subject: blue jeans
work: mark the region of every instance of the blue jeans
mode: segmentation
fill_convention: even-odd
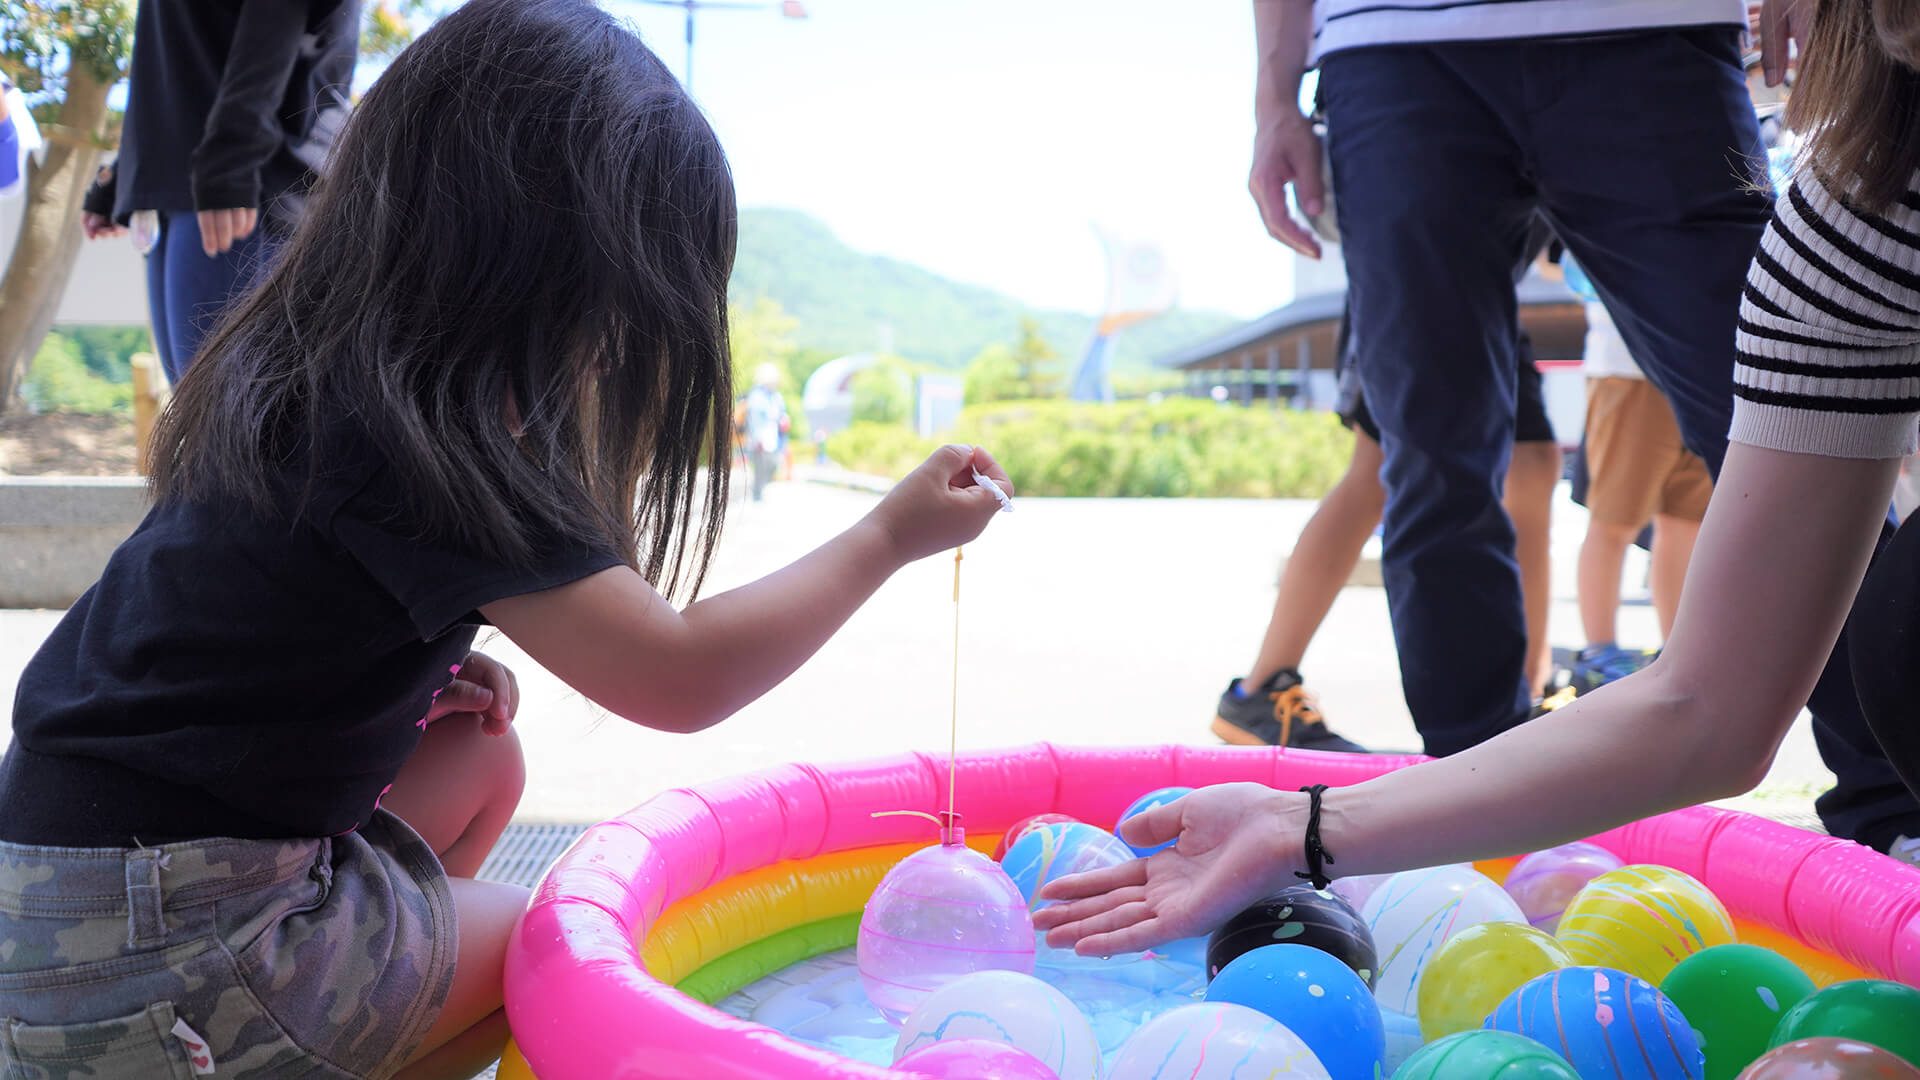
[[[1383,438],[1385,503],[1383,568],[1408,704],[1430,754],[1453,754],[1524,721],[1530,696],[1522,670],[1526,636],[1512,529],[1500,503],[1514,427],[1516,308],[1511,276],[1533,214],[1543,214],[1594,282],[1636,359],[1672,405],[1685,442],[1718,476],[1731,419],[1735,324],[1743,280],[1769,213],[1766,166],[1742,69],[1737,29],[1715,26],[1583,39],[1379,47],[1337,53],[1322,64],[1321,89],[1354,320],[1368,329],[1355,368]],[[1852,692],[1843,640],[1813,696],[1818,744],[1840,783],[1820,804],[1827,826],[1838,835],[1885,840],[1895,831],[1920,832],[1920,809],[1874,744]]]
[[[263,214],[252,233],[221,254],[209,258],[204,251],[195,213],[162,211],[157,242],[147,256],[150,317],[157,350],[170,383],[177,384],[227,304],[250,286],[273,256],[278,242]]]

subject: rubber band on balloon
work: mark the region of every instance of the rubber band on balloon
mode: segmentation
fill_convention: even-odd
[[[505,998],[517,1045],[499,1072],[503,1080],[651,1080],[696,1076],[703,1080],[907,1080],[909,1074],[846,1059],[711,1008],[669,985],[754,944],[806,924],[851,914],[847,890],[871,889],[889,860],[926,844],[925,826],[909,818],[870,816],[876,811],[947,802],[947,755],[912,754],[830,767],[795,764],[661,795],[583,835],[543,879],[508,945]],[[1743,923],[1778,935],[1762,942],[1804,965],[1920,982],[1920,872],[1855,845],[1724,809],[1692,808],[1641,821],[1593,839],[1626,860],[1668,865],[1701,879]],[[1141,791],[1249,780],[1289,791],[1308,783],[1352,784],[1421,759],[1260,749],[1161,747],[1079,749],[1038,744],[1005,751],[960,754],[955,781],[960,810],[990,847],[990,835],[1035,812],[1056,811],[1086,821],[1111,822]]]

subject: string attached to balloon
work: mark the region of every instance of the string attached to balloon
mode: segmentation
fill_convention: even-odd
[[[952,667],[952,684],[950,706],[950,729],[948,807],[943,815],[914,810],[874,811],[871,816],[921,816],[937,824],[941,830],[941,844],[948,845],[961,842],[956,809],[957,793],[957,744],[960,637],[960,592],[961,564],[964,558],[964,546],[957,546],[955,552],[952,597],[954,612]],[[1000,512],[1013,512],[1011,497],[993,480],[976,467],[972,471],[972,477],[977,485],[991,492],[1000,504]]]
[[[1033,915],[1027,911],[1027,899],[999,863],[968,846],[957,808],[960,771],[960,564],[967,554],[955,548],[954,553],[954,671],[947,740],[947,811],[938,815],[907,809],[877,812],[873,817],[920,816],[941,825],[941,843],[909,854],[882,877],[860,913],[860,933],[854,944],[854,957],[866,995],[890,1025],[899,1026],[932,993],[956,979],[983,970],[1033,971]],[[975,471],[972,481],[994,492],[1003,509],[1013,509],[999,485]]]
[[[898,1027],[932,991],[964,975],[987,970],[1033,971],[1036,940],[1026,899],[999,863],[966,846],[957,808],[957,734],[960,638],[960,571],[964,552],[956,548],[954,559],[954,633],[947,810],[936,815],[917,810],[880,811],[874,817],[904,815],[927,817],[940,827],[940,844],[913,851],[886,873],[863,908],[856,944],[857,967],[868,998],[888,1022]],[[1005,492],[976,469],[975,482],[994,492],[1004,511],[1012,508]]]
[[[954,616],[952,686],[950,709],[949,803],[948,814],[951,819],[955,809],[955,785],[957,770],[957,725],[959,673],[960,627],[960,574],[963,557],[963,547],[956,547],[954,559],[953,610]]]
[[[959,630],[960,570],[964,549],[957,546],[954,559],[953,603],[954,607],[953,673],[951,694],[948,808],[946,812],[938,815],[916,810],[894,810],[873,812],[871,816],[919,816],[934,822],[941,830],[941,844],[946,845],[960,843],[963,835],[956,827],[959,821],[956,809],[958,691],[959,683]]]

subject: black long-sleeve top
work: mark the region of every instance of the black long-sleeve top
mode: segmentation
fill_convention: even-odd
[[[138,8],[126,115],[113,182],[93,191],[88,207],[125,223],[135,210],[180,211],[245,208],[285,212],[304,192],[346,114],[357,52],[360,0],[142,0]]]

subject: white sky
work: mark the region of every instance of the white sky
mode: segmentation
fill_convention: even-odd
[[[730,154],[742,206],[788,206],[816,215],[854,248],[896,256],[954,278],[987,285],[1038,306],[1091,310],[1100,303],[1105,273],[1091,222],[1161,243],[1181,282],[1181,304],[1256,316],[1292,298],[1291,257],[1265,234],[1245,186],[1250,143],[1253,54],[1250,5],[1242,0],[805,0],[810,19],[788,21],[773,11],[704,11],[697,17],[694,90]],[[606,0],[605,7],[631,20],[676,73],[685,63],[683,12],[625,0]]]

